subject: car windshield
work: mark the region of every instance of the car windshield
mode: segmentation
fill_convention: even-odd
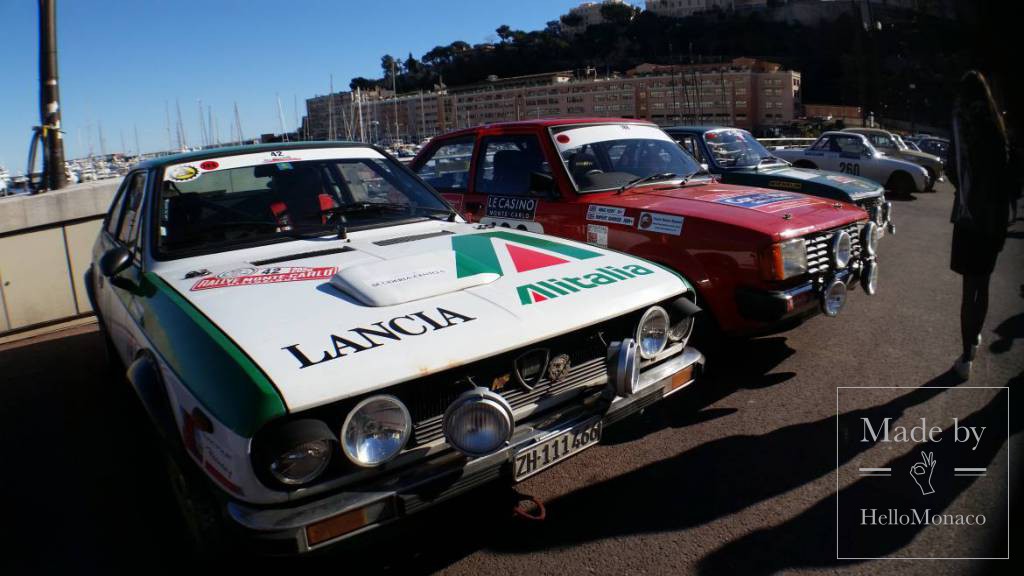
[[[683,151],[670,137],[657,127],[644,125],[623,123],[585,126],[566,126],[553,129],[552,134],[561,158],[579,192],[589,192],[616,189],[634,180],[649,178],[653,181],[688,178],[701,170],[694,159]]]
[[[736,129],[721,129],[707,132],[704,136],[705,141],[717,165],[724,167],[746,167],[757,166],[763,162],[776,159],[769,151],[748,132]]]
[[[329,148],[325,149],[292,149],[206,159],[168,166],[161,181],[158,200],[156,244],[159,255],[172,257],[198,252],[213,252],[299,237],[323,235],[344,226],[347,230],[384,226],[417,219],[443,217],[451,210],[437,195],[395,162],[369,148]]]

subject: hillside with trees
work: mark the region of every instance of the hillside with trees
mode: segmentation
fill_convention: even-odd
[[[887,13],[880,27],[865,27],[859,18],[846,14],[813,27],[771,20],[761,13],[738,14],[713,11],[682,19],[665,18],[619,5],[607,5],[602,10],[606,22],[571,36],[563,27],[578,25],[575,15],[549,22],[543,30],[525,31],[502,25],[495,30],[497,42],[472,45],[462,40],[435,47],[419,57],[384,55],[381,60],[381,79],[353,78],[349,87],[392,86],[392,63],[397,76],[394,81],[400,93],[480,82],[491,76],[508,77],[552,71],[594,69],[600,74],[626,70],[642,63],[679,63],[724,61],[741,55],[768,60],[803,73],[803,102],[861,105],[883,117],[904,118],[917,113],[917,122],[943,122],[949,108],[952,81],[967,65],[967,56],[959,46],[955,23],[915,13]]]

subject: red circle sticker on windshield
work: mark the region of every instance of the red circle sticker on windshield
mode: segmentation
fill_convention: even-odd
[[[219,163],[215,161],[205,161],[200,164],[200,168],[203,170],[213,170],[219,168]]]
[[[565,144],[570,142],[570,138],[569,136],[564,134],[560,134],[556,138],[559,143],[561,143]]]

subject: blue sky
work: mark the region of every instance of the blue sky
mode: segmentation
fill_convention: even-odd
[[[410,52],[418,58],[432,47],[458,40],[475,43],[495,38],[494,30],[503,23],[522,30],[538,29],[582,0],[392,0],[386,3],[351,0],[58,0],[59,72],[67,157],[86,156],[91,141],[94,153],[100,153],[100,126],[109,152],[121,150],[122,133],[126,148],[134,150],[136,126],[142,151],[166,150],[165,101],[170,105],[173,124],[175,100],[179,100],[189,141],[199,140],[198,99],[212,107],[222,140],[230,136],[233,102],[237,101],[246,137],[279,130],[276,95],[280,95],[288,130],[294,126],[293,102],[297,99],[299,118],[303,115],[305,97],[327,93],[332,73],[336,90],[345,88],[353,76],[380,77],[379,59],[385,52],[403,58]],[[0,0],[0,164],[17,173],[24,170],[32,126],[38,124],[38,3],[31,0]]]

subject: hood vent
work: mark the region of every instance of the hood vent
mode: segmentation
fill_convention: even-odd
[[[345,247],[336,248],[300,253],[251,262],[250,263],[255,266],[260,266],[278,263],[298,260],[328,255],[354,251],[353,248],[345,246]]]
[[[386,246],[403,243],[416,241],[429,238],[451,235],[455,233],[445,230],[443,231],[393,238],[374,242],[375,245],[380,246]]]

